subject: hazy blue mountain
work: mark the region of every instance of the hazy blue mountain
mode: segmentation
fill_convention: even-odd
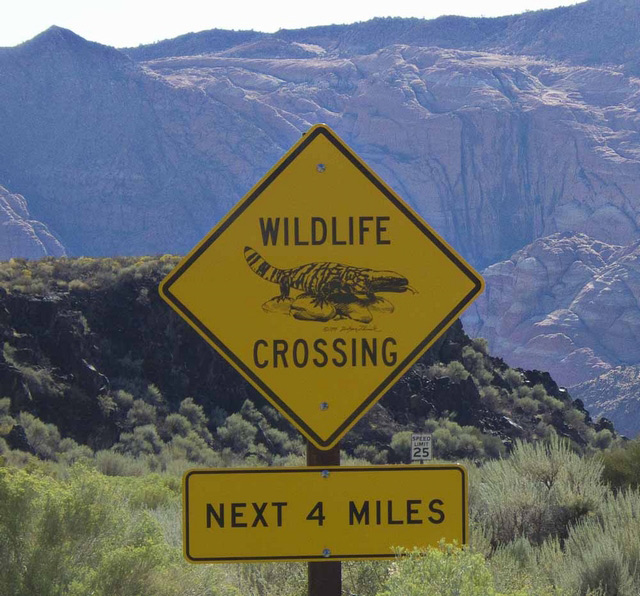
[[[538,237],[557,232],[582,232],[604,242],[627,244],[638,238],[640,205],[635,194],[640,176],[639,118],[640,82],[614,67],[568,66],[544,59],[487,52],[454,50],[404,44],[387,46],[368,54],[340,55],[319,43],[333,28],[313,28],[307,41],[288,41],[270,36],[223,35],[218,54],[168,57],[137,63],[121,51],[85,41],[71,32],[54,27],[25,44],[0,51],[0,68],[5,80],[0,93],[0,179],[28,198],[33,216],[50,227],[71,254],[102,255],[183,252],[195,244],[311,124],[326,121],[410,203],[478,267],[506,258]],[[414,22],[391,19],[337,28],[357,41],[363,26],[375,40],[377,31],[399,32]],[[419,21],[426,27],[437,21]]]
[[[517,15],[495,18],[475,18],[447,16],[431,20],[412,18],[380,18],[354,24],[322,26],[295,30],[281,30],[271,35],[250,31],[234,31],[212,30],[186,34],[173,39],[124,50],[135,60],[147,60],[162,57],[215,53],[243,43],[252,42],[270,37],[294,42],[319,45],[326,50],[344,56],[370,53],[393,44],[489,51],[496,51],[507,54],[530,55],[585,65],[609,64],[620,65],[629,73],[640,74],[640,49],[637,44],[640,34],[640,4],[635,0],[590,0],[579,4],[548,10],[530,11]],[[266,52],[264,57],[275,57]]]

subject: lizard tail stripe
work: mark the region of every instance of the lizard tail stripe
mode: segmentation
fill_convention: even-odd
[[[284,273],[282,270],[272,266],[251,247],[246,246],[244,250],[244,255],[248,265],[256,274],[270,282],[279,283]]]

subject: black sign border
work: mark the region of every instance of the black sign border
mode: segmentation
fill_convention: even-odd
[[[297,425],[300,430],[320,448],[328,449],[345,434],[348,430],[390,387],[398,378],[399,374],[422,354],[438,336],[442,330],[450,326],[461,312],[482,290],[482,282],[466,264],[457,257],[395,194],[376,178],[350,150],[325,127],[319,126],[305,135],[302,141],[256,189],[240,203],[227,219],[222,222],[186,261],[179,266],[163,284],[164,294],[183,315],[231,362],[249,378],[260,391],[264,394]],[[247,366],[171,292],[171,287],[182,275],[262,193],[318,135],[323,135],[434,244],[442,251],[459,270],[473,282],[474,287],[449,313],[433,331],[403,360],[393,370],[378,386],[327,439],[323,439],[315,432],[267,385]]]
[[[388,559],[393,558],[394,554],[339,554],[327,556],[319,555],[304,555],[249,557],[192,557],[189,551],[190,544],[189,537],[189,478],[194,475],[249,474],[305,473],[320,474],[322,470],[327,470],[331,473],[384,471],[385,472],[421,472],[450,470],[456,470],[461,473],[462,505],[462,545],[466,545],[468,541],[467,531],[468,521],[467,493],[468,489],[468,474],[465,468],[459,465],[409,465],[387,466],[351,467],[328,466],[324,467],[244,469],[240,468],[228,469],[196,469],[185,472],[183,481],[184,501],[183,521],[184,535],[184,556],[188,562],[198,563],[253,562],[282,561],[313,561]]]

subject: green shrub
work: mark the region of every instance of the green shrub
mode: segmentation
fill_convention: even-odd
[[[192,430],[191,422],[184,416],[177,413],[172,413],[167,416],[163,422],[161,436],[168,441],[174,436],[186,437]]]
[[[542,400],[547,409],[551,411],[562,410],[564,407],[564,403],[560,400],[548,395],[544,395]]]
[[[208,445],[201,436],[191,431],[184,437],[177,435],[172,438],[169,445],[169,449],[172,457],[178,459],[182,458],[188,461],[211,466],[215,466],[220,465],[220,458]]]
[[[493,546],[504,544],[523,536],[536,545],[550,537],[565,537],[570,526],[586,516],[598,511],[605,497],[606,489],[601,480],[602,464],[596,459],[586,459],[575,453],[566,444],[555,437],[547,443],[517,443],[511,457],[486,463],[471,489],[474,501],[474,515],[485,530]]]
[[[150,520],[131,515],[125,507],[121,490],[97,473],[79,468],[73,470],[68,482],[60,482],[40,474],[5,468],[0,470],[0,559],[4,562],[0,567],[0,586],[13,596],[48,596],[81,592],[78,586],[83,586],[85,593],[104,594],[94,584],[93,579],[117,549],[146,544],[161,549],[160,536]],[[156,552],[156,557],[148,559],[151,566],[162,565]],[[125,571],[134,563],[122,560],[121,565]],[[121,587],[110,594],[123,594],[126,587]]]
[[[620,447],[603,454],[602,459],[604,465],[603,478],[612,488],[617,489],[629,487],[636,488],[640,487],[640,439],[635,439]]]
[[[422,551],[417,550],[410,552],[402,550],[397,551],[400,556],[395,562],[384,587],[378,596],[423,596],[432,594],[440,596],[490,596],[495,595],[492,575],[482,555],[450,545],[441,544],[437,549],[432,547]]]
[[[411,459],[411,447],[412,431],[400,431],[402,432],[395,433],[392,438],[390,444],[391,449],[394,454],[395,461],[403,463],[410,463]]]
[[[482,402],[489,408],[493,410],[499,411],[503,407],[504,403],[498,388],[493,386],[488,386],[480,388],[480,394]]]
[[[56,452],[58,451],[61,438],[58,430],[56,426],[52,424],[46,424],[28,412],[20,412],[18,419],[19,423],[24,429],[28,441],[31,446],[37,455],[44,459],[56,459]]]
[[[531,416],[537,413],[539,404],[536,400],[531,397],[523,397],[515,400],[515,406],[521,409],[524,414]]]
[[[541,384],[537,384],[533,386],[532,391],[532,397],[537,400],[539,401],[543,401],[545,397],[549,397],[543,385]]]
[[[149,384],[145,392],[144,400],[149,403],[155,406],[160,406],[164,405],[165,401],[163,396],[158,387],[153,384]]]
[[[501,457],[505,455],[506,451],[505,447],[501,439],[497,436],[483,434],[481,437],[481,441],[483,446],[484,452],[489,458],[497,458]]]
[[[607,449],[610,447],[614,439],[613,434],[609,429],[605,428],[594,434],[593,440],[593,445],[597,448],[602,450]]]
[[[160,474],[148,474],[140,478],[131,478],[129,482],[123,485],[124,488],[123,493],[127,500],[129,506],[135,509],[156,509],[160,507],[166,506],[178,500],[180,493],[180,480],[166,476],[159,475]]]
[[[504,379],[511,388],[516,388],[523,384],[523,377],[521,372],[515,369],[509,368],[505,372],[503,376]]]
[[[218,439],[223,447],[228,449],[237,454],[245,454],[253,448],[255,448],[254,444],[257,433],[257,429],[249,422],[245,420],[239,412],[231,415],[227,418],[223,426],[219,427],[216,432]]]
[[[95,464],[98,471],[107,476],[141,476],[147,472],[146,466],[141,460],[110,450],[104,450],[95,453]]]
[[[570,426],[576,429],[583,430],[585,429],[585,413],[578,410],[570,407],[565,410],[563,415],[566,423]]]
[[[466,370],[476,377],[485,372],[484,359],[484,355],[480,352],[476,351],[472,346],[464,346],[462,350],[462,361]]]
[[[10,416],[10,410],[11,402],[10,398],[6,397],[2,398],[0,398],[0,417]]]
[[[459,383],[465,380],[469,377],[469,374],[462,363],[458,361],[453,361],[446,365],[444,372],[444,376],[449,377],[453,383]]]
[[[132,405],[127,414],[126,421],[127,427],[131,428],[148,425],[155,425],[157,418],[157,412],[156,407],[140,399],[137,399],[133,401]]]
[[[213,441],[211,434],[207,428],[208,420],[202,407],[194,402],[193,398],[188,397],[182,401],[179,407],[179,414],[180,414],[189,420],[194,430],[206,441],[210,443]]]
[[[488,355],[489,353],[488,341],[484,338],[473,338],[471,342],[474,349],[484,355]]]
[[[124,390],[117,390],[114,394],[114,399],[120,409],[127,410],[133,405],[134,400],[134,396],[130,393]]]
[[[92,450],[85,445],[79,445],[74,439],[66,438],[60,441],[58,448],[58,460],[63,463],[69,466],[75,463],[82,462],[87,463],[94,460],[94,454]]]
[[[571,593],[584,594],[590,591],[600,590],[603,596],[637,596],[640,583],[640,495],[637,491],[626,491],[607,498],[596,516],[587,520],[573,528],[564,544],[565,552],[565,564],[556,571],[558,583]]]
[[[386,464],[388,461],[388,450],[384,449],[381,450],[374,445],[368,444],[360,444],[354,448],[354,456],[359,459],[367,461],[374,464]]]
[[[149,424],[142,426],[138,426],[134,428],[132,433],[121,433],[119,442],[114,447],[117,451],[135,456],[139,456],[145,454],[157,454],[161,452],[163,444],[154,425]]]
[[[207,419],[202,407],[194,402],[193,398],[187,397],[180,403],[179,410],[179,414],[180,414],[189,420],[193,427],[198,428],[207,424]]]
[[[2,398],[0,401],[0,436],[8,434],[11,430],[15,423],[15,419],[10,415],[10,409],[11,403],[10,398]]]

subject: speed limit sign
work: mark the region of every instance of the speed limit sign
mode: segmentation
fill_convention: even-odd
[[[411,457],[412,461],[417,461],[432,460],[432,436],[429,434],[417,434],[412,434],[411,449]]]

